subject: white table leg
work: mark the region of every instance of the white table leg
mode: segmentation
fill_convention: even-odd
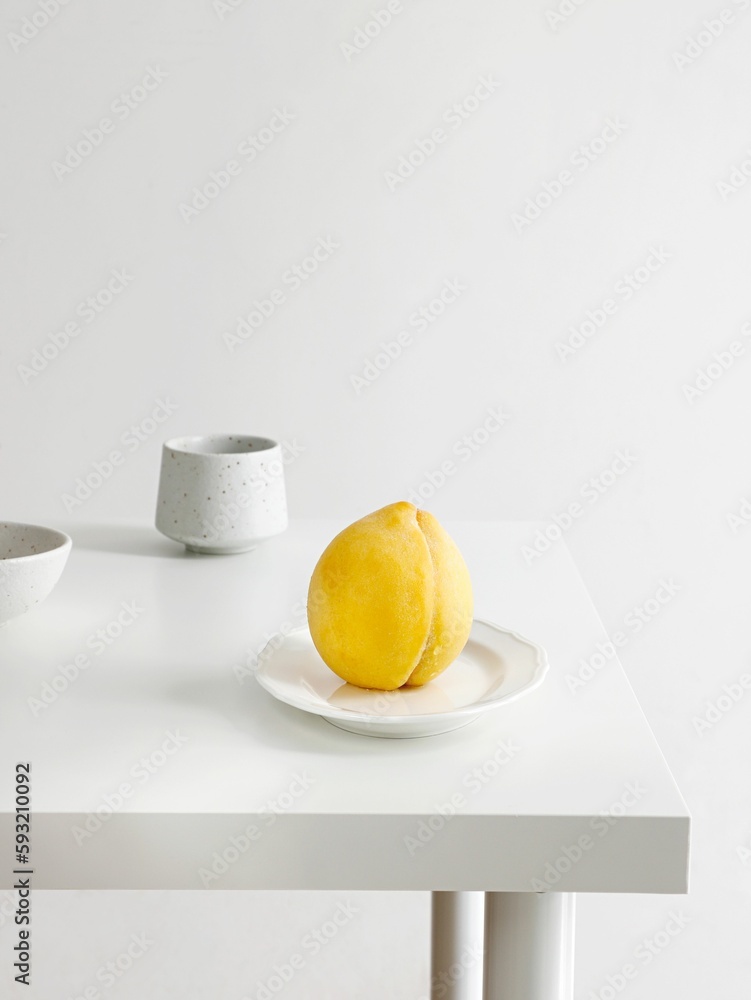
[[[574,909],[575,897],[573,893],[545,893],[487,892],[485,900],[485,959],[484,1000],[573,1000],[574,944]]]
[[[432,891],[431,953],[431,1000],[477,1000],[481,992],[483,924],[483,894],[478,892]]]

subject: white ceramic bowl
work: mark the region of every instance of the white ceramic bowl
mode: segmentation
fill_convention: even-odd
[[[0,626],[23,614],[46,598],[50,593],[59,579],[65,566],[72,544],[70,537],[63,532],[41,526],[10,522],[0,522]]]
[[[260,541],[286,530],[287,512],[284,476],[284,460],[280,444],[268,438],[246,435],[218,435],[175,438],[166,442],[163,447],[156,516],[156,528],[168,537],[185,545],[188,550],[208,554],[238,553],[252,550]]]

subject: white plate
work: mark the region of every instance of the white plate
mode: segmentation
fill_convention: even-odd
[[[321,716],[333,725],[350,732],[377,737],[403,738],[433,735],[457,729],[475,720],[484,712],[494,709],[531,690],[541,683],[548,669],[546,654],[542,648],[515,633],[488,622],[475,619],[465,649],[449,668],[424,687],[399,689],[391,692],[361,689],[342,681],[326,666],[314,646],[307,626],[272,638],[259,656],[256,678],[264,688],[279,700],[304,711]]]

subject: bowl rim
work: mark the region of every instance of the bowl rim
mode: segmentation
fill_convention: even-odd
[[[34,523],[9,521],[1,520],[0,525],[0,534],[5,527],[40,530],[47,533],[55,543],[39,552],[32,552],[20,555],[4,557],[0,556],[0,567],[15,563],[25,562],[31,560],[44,558],[54,553],[70,549],[72,545],[72,539],[68,534],[58,529]]]
[[[241,457],[249,457],[253,458],[272,451],[281,449],[278,441],[265,435],[217,433],[211,433],[202,435],[182,435],[171,438],[163,442],[163,451],[170,451],[193,458],[199,458],[203,460],[226,460],[230,455],[234,459]],[[204,450],[214,442],[232,442],[252,442],[251,447],[238,450]]]

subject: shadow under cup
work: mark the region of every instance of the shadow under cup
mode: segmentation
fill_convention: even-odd
[[[210,436],[173,438],[163,445],[155,527],[166,536],[185,545],[188,550],[208,554],[228,554],[248,551],[264,539],[284,531],[288,524],[282,448],[270,438],[240,435],[208,435]]]

